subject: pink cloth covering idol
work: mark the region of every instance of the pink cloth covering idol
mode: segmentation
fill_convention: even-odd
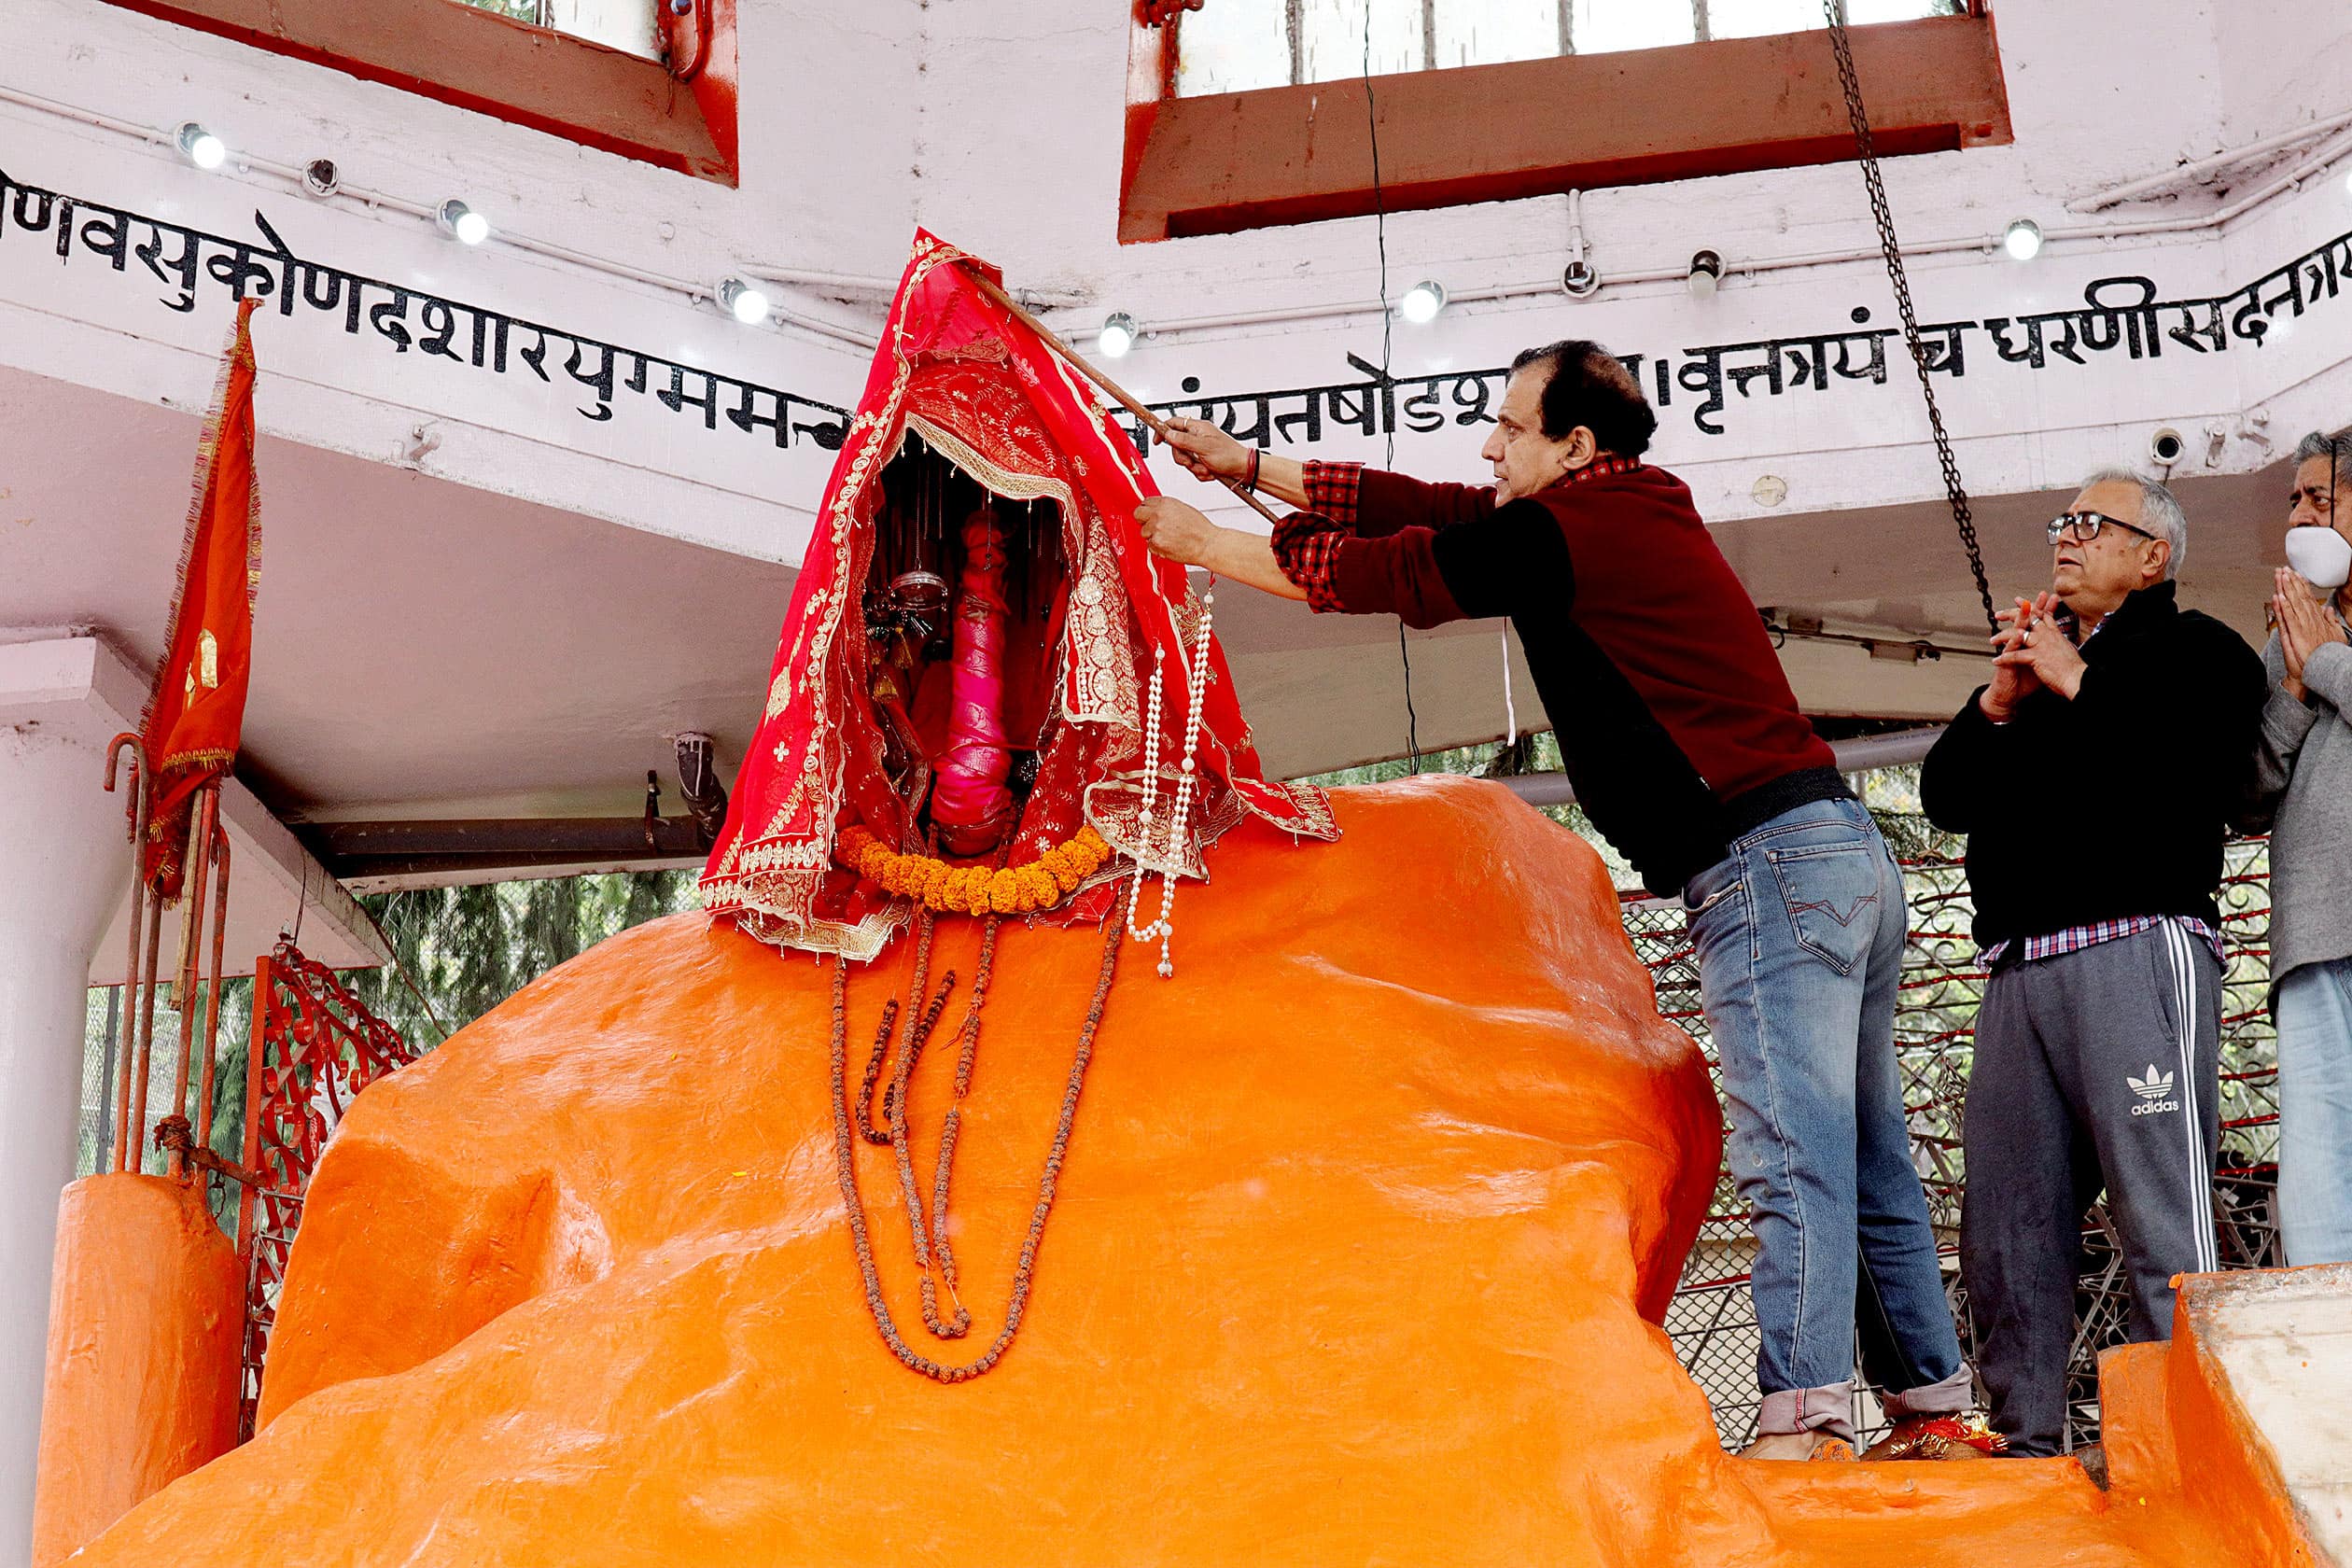
[[[954,854],[981,855],[1000,843],[1018,806],[1009,781],[1013,757],[1007,727],[1006,657],[1007,624],[1012,616],[1005,590],[1006,551],[992,508],[974,511],[963,525],[965,562],[954,619],[947,744],[938,762],[931,808],[943,847]]]
[[[1133,446],[1075,369],[973,283],[996,270],[926,232],[918,232],[857,413],[847,427],[782,629],[763,712],[700,885],[707,910],[776,946],[874,958],[915,905],[840,861],[841,837],[861,829],[889,850],[1018,870],[1094,829],[1112,854],[1052,915],[1098,920],[1137,863],[1199,877],[1204,849],[1247,815],[1303,839],[1334,840],[1338,832],[1320,789],[1266,781],[1221,648],[1205,630],[1184,570],[1148,553],[1132,514],[1155,489]],[[1190,814],[1172,848],[1166,834],[1189,721],[1197,724]],[[1141,819],[1153,798],[1160,805],[1147,842]],[[1155,668],[1170,700],[1148,701]]]

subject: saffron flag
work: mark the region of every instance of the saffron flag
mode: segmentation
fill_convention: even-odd
[[[256,301],[242,301],[199,447],[189,512],[163,658],[141,721],[141,738],[151,783],[148,838],[142,861],[146,879],[168,903],[178,898],[185,875],[191,808],[201,786],[230,772],[237,753],[249,683],[253,606],[258,586],[260,540],[252,397],[256,370],[248,326]]]

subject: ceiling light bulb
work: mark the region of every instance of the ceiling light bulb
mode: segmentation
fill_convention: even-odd
[[[219,169],[226,161],[227,151],[224,142],[193,121],[181,124],[176,131],[176,143],[179,149],[196,167],[208,171]]]
[[[1104,356],[1114,358],[1123,357],[1130,350],[1140,334],[1140,329],[1134,317],[1126,313],[1115,313],[1106,319],[1099,336],[1098,346]]]
[[[738,321],[747,325],[760,325],[767,319],[771,307],[771,301],[763,290],[738,278],[728,278],[722,282],[720,290],[720,303]]]
[[[2012,221],[2007,228],[2003,243],[2008,255],[2018,261],[2030,261],[2039,254],[2043,246],[2044,237],[2040,227],[2033,219],[2021,217]]]
[[[1687,279],[1688,290],[1694,298],[1706,299],[1715,294],[1723,270],[1723,263],[1719,253],[1711,249],[1703,249],[1695,253],[1691,259]]]
[[[1409,323],[1425,324],[1435,319],[1444,307],[1448,297],[1443,286],[1434,281],[1424,280],[1412,287],[1402,298],[1398,313]]]
[[[489,237],[491,227],[487,217],[460,200],[453,199],[442,202],[436,214],[437,222],[441,229],[461,243],[470,245],[480,245]]]

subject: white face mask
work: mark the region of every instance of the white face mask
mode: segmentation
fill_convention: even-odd
[[[2289,527],[2286,535],[2286,555],[2289,567],[2317,588],[2332,589],[2343,587],[2352,577],[2352,543],[2330,525],[2307,525]]]

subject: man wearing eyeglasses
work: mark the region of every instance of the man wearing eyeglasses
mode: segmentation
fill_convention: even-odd
[[[2055,1455],[2064,1438],[2081,1222],[2103,1188],[2125,1259],[2135,1341],[2169,1335],[2176,1275],[2219,1268],[2209,1185],[2219,1141],[2219,1043],[2222,959],[2215,899],[2229,822],[2247,806],[2266,684],[2261,659],[2223,623],[2177,605],[2174,579],[2186,552],[2186,516],[2165,486],[2121,469],[2097,473],[2047,529],[2054,558],[2051,588],[2001,613],[1991,681],[1970,698],[1925,762],[1922,804],[1937,826],[1966,833],[1976,935],[1991,973],[1979,1015],[1963,1136],[1968,1173],[1960,1258],[1995,1426],[2019,1455]]]
[[[1519,355],[1482,454],[1494,485],[1433,484],[1350,464],[1305,464],[1255,450],[1205,420],[1170,420],[1168,441],[1196,476],[1235,479],[1299,508],[1267,537],[1224,528],[1172,497],[1146,499],[1135,513],[1154,552],[1336,613],[1396,613],[1414,625],[1507,616],[1520,635],[1579,802],[1655,892],[1684,901],[1731,1126],[1727,1150],[1757,1240],[1751,1282],[1758,1326],[1757,1438],[1742,1453],[1771,1461],[1852,1457],[1856,1334],[1893,1428],[1865,1458],[1976,1459],[1979,1441],[1958,1419],[1972,1402],[1907,1125],[1892,1030],[1907,922],[1901,876],[1876,828],[1799,709],[1749,600],[1679,479],[1645,459],[1658,420],[1639,384],[1602,344],[1571,339]]]

